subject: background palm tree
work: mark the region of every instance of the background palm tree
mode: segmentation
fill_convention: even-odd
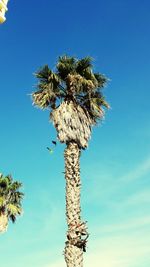
[[[4,176],[3,174],[0,174],[0,233],[5,231],[7,230],[8,222],[9,218],[13,223],[16,221],[16,217],[17,215],[21,215],[22,211],[21,202],[24,194],[21,192],[19,190],[22,185],[23,184],[17,181],[13,181],[11,175]]]
[[[91,127],[104,117],[104,111],[103,107],[110,108],[103,95],[103,89],[108,79],[102,74],[93,72],[92,58],[88,57],[77,59],[73,57],[63,56],[58,59],[56,66],[56,71],[54,72],[46,65],[35,74],[39,81],[37,85],[36,91],[32,93],[33,103],[42,109],[49,108],[50,110],[50,118],[54,125],[57,131],[57,136],[60,142],[67,145],[64,153],[65,161],[66,196],[66,215],[68,228],[64,254],[66,263],[68,267],[79,267],[83,266],[83,251],[86,251],[86,244],[88,236],[86,222],[81,221],[80,194],[80,189],[81,185],[79,160],[81,152],[81,149],[85,149],[88,145],[88,141],[91,135]]]

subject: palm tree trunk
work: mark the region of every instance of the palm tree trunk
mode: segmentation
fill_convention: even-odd
[[[80,150],[78,146],[75,142],[68,143],[64,153],[65,161],[65,167],[66,189],[66,215],[68,228],[67,235],[67,239],[65,247],[65,260],[68,267],[83,267],[83,251],[85,251],[87,237],[89,236],[86,230],[86,222],[81,222],[80,193],[80,188],[81,184],[80,177],[80,169],[79,162],[80,154]]]

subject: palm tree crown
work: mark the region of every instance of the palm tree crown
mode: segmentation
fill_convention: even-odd
[[[73,57],[63,56],[58,59],[56,66],[56,71],[54,72],[46,65],[35,74],[39,81],[36,91],[32,93],[33,103],[42,109],[48,108],[51,110],[50,117],[53,122],[58,134],[58,138],[60,142],[67,143],[74,141],[83,149],[87,147],[87,143],[91,134],[91,126],[95,124],[104,117],[104,111],[103,107],[109,108],[109,104],[105,100],[102,90],[108,79],[102,74],[93,72],[92,57],[86,57],[81,59],[77,59]]]
[[[21,203],[24,194],[21,192],[19,190],[22,185],[23,184],[17,181],[13,181],[11,175],[3,176],[1,173],[0,175],[0,216],[4,213],[9,220],[10,218],[12,222],[15,222],[16,218],[17,215],[21,215],[22,212]]]

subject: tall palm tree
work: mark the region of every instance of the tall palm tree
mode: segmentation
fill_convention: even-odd
[[[4,176],[3,174],[0,174],[0,233],[5,232],[7,229],[9,219],[14,223],[16,220],[17,215],[21,215],[22,211],[21,202],[24,194],[21,192],[19,190],[22,185],[23,184],[17,181],[13,181],[11,175]]]
[[[43,109],[50,108],[50,120],[52,121],[57,132],[57,136],[60,142],[66,144],[66,148],[64,152],[65,162],[66,195],[66,215],[68,228],[64,254],[67,267],[83,267],[83,251],[86,251],[86,244],[88,236],[86,222],[81,221],[80,195],[80,186],[81,188],[79,157],[80,159],[81,149],[85,149],[88,145],[88,141],[91,135],[91,128],[99,122],[104,116],[104,111],[103,107],[110,108],[103,95],[103,89],[108,79],[102,74],[93,72],[92,58],[88,57],[78,59],[64,55],[66,56],[59,57],[55,72],[50,69],[48,65],[43,66],[35,75],[38,79],[38,83],[35,92],[32,93],[33,104]]]

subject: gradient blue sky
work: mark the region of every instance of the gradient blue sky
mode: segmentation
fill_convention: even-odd
[[[64,145],[58,145],[53,155],[49,155],[46,148],[56,136],[55,131],[49,121],[49,111],[42,112],[32,106],[29,94],[33,91],[36,81],[33,74],[40,66],[47,63],[53,68],[58,56],[66,53],[73,56],[82,57],[89,55],[95,58],[95,70],[106,74],[111,80],[104,92],[112,108],[106,115],[106,119],[101,125],[94,129],[88,149],[82,153],[81,164],[82,186],[82,211],[83,219],[88,221],[90,235],[87,252],[85,256],[85,267],[150,267],[150,128],[150,30],[150,2],[146,0],[109,0],[97,1],[80,0],[72,1],[48,0],[16,1],[10,0],[6,23],[0,25],[0,95],[1,99],[0,110],[0,171],[6,174],[11,173],[15,179],[23,181],[25,195],[23,216],[17,220],[15,225],[10,224],[8,232],[0,237],[0,267],[65,267],[63,252],[66,228],[65,215],[65,183],[62,172],[64,168],[63,155]]]

